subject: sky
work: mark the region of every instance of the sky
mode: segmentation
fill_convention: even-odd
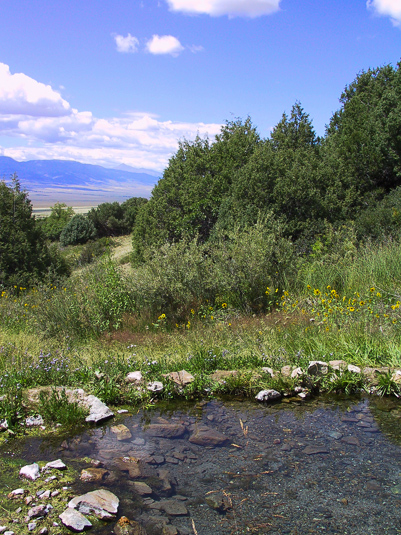
[[[395,68],[401,57],[401,0],[51,0],[0,0],[0,154],[21,161],[36,159],[66,159],[112,167],[122,164],[162,172],[177,149],[179,140],[193,140],[196,135],[214,137],[225,122],[250,116],[262,137],[267,137],[284,112],[289,113],[297,100],[310,116],[318,135],[323,135],[332,113],[340,107],[339,98],[344,87],[355,79],[358,72],[391,63]]]

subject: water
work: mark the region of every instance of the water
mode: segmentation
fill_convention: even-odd
[[[89,458],[99,461],[105,471],[101,482],[78,482],[73,489],[76,494],[103,487],[115,493],[120,499],[119,514],[138,521],[145,526],[149,535],[162,533],[163,522],[167,522],[170,530],[163,533],[174,533],[174,525],[180,534],[217,535],[254,534],[337,534],[368,535],[401,533],[401,406],[397,403],[377,399],[341,400],[337,398],[323,398],[303,403],[281,403],[263,406],[249,402],[229,401],[214,401],[195,404],[167,405],[148,411],[121,417],[103,426],[64,440],[30,439],[23,444],[19,456],[28,462],[61,458],[69,465],[80,469],[90,467]],[[198,426],[214,429],[227,436],[227,444],[219,447],[202,446],[188,441]],[[123,423],[133,435],[128,440],[118,440],[111,428]],[[150,495],[140,496],[134,482],[146,482],[154,492]],[[171,431],[171,423],[186,432],[178,438],[165,438]],[[95,533],[110,533],[114,524],[110,524]]]

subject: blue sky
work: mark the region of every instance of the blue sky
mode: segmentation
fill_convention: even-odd
[[[318,134],[322,135],[332,113],[339,108],[338,98],[346,84],[351,83],[359,71],[389,63],[395,66],[401,57],[401,0],[68,0],[14,0],[0,3],[0,154],[20,160],[62,158],[114,167],[122,163],[136,167],[162,171],[182,138],[193,139],[196,134],[214,136],[226,120],[249,116],[265,138],[284,111],[288,112],[298,99],[311,118]]]

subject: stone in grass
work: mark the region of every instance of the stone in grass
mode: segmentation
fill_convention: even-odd
[[[272,368],[268,367],[262,367],[261,370],[263,372],[270,375],[273,379],[274,375],[274,372]]]
[[[268,390],[263,390],[258,393],[255,397],[256,400],[261,401],[270,401],[274,400],[279,399],[282,397],[280,393],[275,390],[271,389],[266,389]]]
[[[361,369],[357,366],[350,364],[349,364],[347,368],[349,372],[354,373],[360,374],[361,373]]]
[[[157,381],[153,381],[155,382],[148,383],[147,388],[146,386],[147,390],[148,390],[152,392],[158,392],[162,391],[164,387],[162,382]]]
[[[344,370],[346,369],[348,365],[346,361],[342,360],[331,360],[333,361],[329,361],[329,365],[330,365],[332,369],[337,370]]]
[[[185,370],[180,370],[182,371],[168,373],[168,376],[173,382],[180,386],[185,386],[189,384],[195,380],[195,377],[193,376]]]
[[[296,367],[291,373],[291,378],[296,378],[303,375],[304,373],[301,367]]]
[[[324,375],[327,375],[329,367],[328,363],[321,361],[310,361],[308,367],[308,374],[320,377]]]
[[[50,462],[47,463],[42,470],[43,471],[51,470],[54,469],[62,471],[67,469],[67,467],[64,462],[61,459],[57,459],[57,460]]]
[[[30,465],[26,465],[20,469],[19,475],[26,478],[31,480],[35,480],[39,478],[40,476],[40,471],[38,463],[34,463]]]
[[[27,515],[30,519],[45,516],[48,512],[48,510],[47,506],[43,505],[39,505],[32,508],[28,511]]]
[[[33,416],[27,417],[25,421],[25,425],[28,427],[38,427],[44,425],[44,421],[42,416],[40,415],[36,415],[38,416]]]
[[[126,375],[125,380],[128,383],[142,383],[143,379],[143,375],[142,375],[141,371],[133,371],[135,372],[130,372]]]
[[[16,498],[23,496],[25,492],[25,490],[21,488],[19,488],[10,492],[7,496],[9,499]]]
[[[92,527],[92,523],[82,514],[74,509],[68,507],[63,513],[59,515],[59,517],[64,525],[69,529],[75,532],[81,532]]]

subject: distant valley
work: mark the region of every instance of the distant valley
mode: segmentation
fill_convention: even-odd
[[[151,191],[161,175],[149,170],[132,168],[123,164],[115,169],[110,169],[100,166],[65,160],[35,160],[20,162],[8,157],[0,156],[0,177],[8,181],[12,175],[16,173],[23,188],[28,190],[34,208],[41,209],[51,206],[56,202],[62,202],[75,207],[84,207],[95,206],[103,202],[110,202],[115,201],[122,202],[131,197],[150,197]]]

